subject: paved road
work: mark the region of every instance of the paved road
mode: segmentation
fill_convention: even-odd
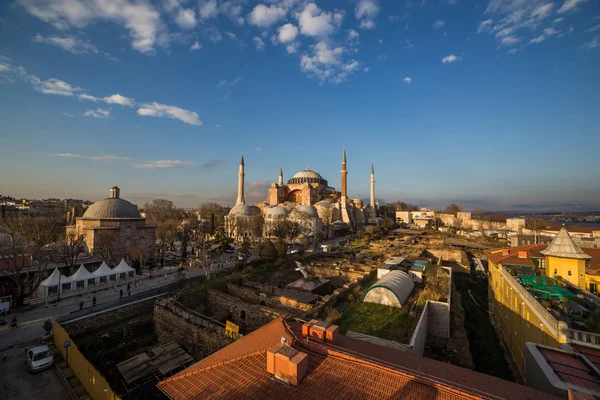
[[[30,346],[17,347],[8,349],[1,353],[8,357],[4,363],[0,357],[0,399],[23,400],[37,399],[70,400],[69,396],[58,377],[56,375],[57,371],[53,368],[36,373],[29,373],[25,364],[25,349]]]

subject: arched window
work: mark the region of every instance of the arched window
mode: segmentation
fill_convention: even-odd
[[[570,270],[568,272],[568,276],[572,276],[572,274]]]

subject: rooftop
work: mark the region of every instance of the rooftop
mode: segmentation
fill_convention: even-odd
[[[294,398],[311,399],[336,398],[385,399],[394,398],[437,399],[495,398],[514,399],[550,399],[550,395],[519,385],[462,368],[341,335],[335,339],[335,344],[316,340],[307,341],[301,332],[301,323],[294,320],[277,319],[177,374],[159,383],[159,388],[172,399],[211,399],[220,398],[287,399]],[[308,355],[308,371],[304,379],[296,386],[285,385],[276,381],[267,371],[266,353],[275,344],[280,342],[282,336],[287,336],[287,342],[295,349]]]
[[[570,236],[565,227],[562,227],[557,235],[545,250],[541,251],[541,254],[548,256],[565,258],[587,260],[591,259],[591,256],[585,253]]]

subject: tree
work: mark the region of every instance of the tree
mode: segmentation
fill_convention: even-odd
[[[328,208],[327,206],[320,209],[319,216],[321,219],[325,233],[325,239],[329,239],[330,237],[331,225],[333,224],[334,210],[333,206],[329,206]]]
[[[184,221],[176,230],[175,237],[179,240],[181,245],[182,259],[184,262],[187,260],[188,250],[188,246],[195,241],[195,237],[199,226],[197,219],[189,219]]]
[[[220,205],[220,204],[213,202],[206,202],[201,204],[198,210],[199,215],[201,220],[208,222],[210,225],[210,233],[213,234],[220,227],[224,226],[224,217],[229,213],[229,208]]]
[[[81,252],[85,251],[85,237],[78,232],[74,231],[68,231],[64,237],[57,242],[57,258],[66,264],[72,272],[77,265],[78,258]]]
[[[158,257],[161,267],[164,266],[164,258],[165,252],[167,248],[173,249],[176,238],[177,232],[177,222],[174,220],[167,220],[157,224],[157,238],[159,242]]]
[[[541,230],[545,227],[551,224],[550,223],[549,221],[541,217],[535,216],[531,217],[526,219],[526,228],[530,229],[533,232],[535,244],[537,244],[540,231]]]
[[[268,260],[272,260],[277,258],[278,256],[278,252],[275,246],[272,241],[268,240],[266,240],[263,244],[260,249],[260,253],[261,257]]]
[[[229,249],[233,243],[233,239],[226,234],[224,228],[222,227],[215,232],[214,242],[215,244],[214,250],[215,254],[219,257]]]
[[[177,209],[172,201],[163,199],[155,199],[150,203],[146,203],[144,206],[146,212],[146,216],[148,220],[153,222],[157,224],[165,222],[171,220],[179,219],[181,211],[180,209]]]
[[[456,204],[454,203],[452,203],[445,208],[444,213],[448,214],[457,215],[457,213],[462,211],[462,208]]]
[[[112,259],[116,243],[116,238],[114,232],[104,231],[98,231],[98,236],[95,241],[94,253],[99,254],[103,261],[110,265],[113,260]]]
[[[387,205],[394,209],[394,211],[417,211],[419,207],[412,205],[410,205],[406,203],[401,201],[396,201],[398,202],[392,202]]]
[[[129,255],[132,261],[132,265],[136,270],[139,274],[139,271],[143,257],[143,253],[142,249],[139,245],[135,244],[134,244],[129,247],[128,252]]]
[[[2,218],[1,223],[6,236],[0,240],[0,275],[9,278],[14,284],[17,292],[16,299],[16,305],[22,305],[25,299],[36,291],[41,281],[40,277],[46,270],[50,262],[55,260],[57,246],[53,243],[58,239],[62,227],[58,219],[46,217],[36,217],[21,215],[7,215]]]

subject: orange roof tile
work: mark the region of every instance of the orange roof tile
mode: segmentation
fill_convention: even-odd
[[[392,398],[413,399],[471,399],[478,398],[501,399],[551,399],[550,395],[519,385],[455,366],[340,335],[335,344],[306,340],[301,333],[301,323],[277,319],[178,374],[159,383],[158,387],[172,399],[215,399],[219,398],[284,400],[295,399],[388,399]],[[278,342],[284,334],[294,348],[307,354],[309,358],[308,372],[298,386],[288,386],[275,381],[266,370],[266,350]]]
[[[595,231],[600,231],[600,228],[594,227],[571,226],[564,226],[567,230],[570,233],[582,233],[591,234]],[[561,225],[553,225],[549,226],[546,226],[540,229],[542,231],[554,231],[558,232],[563,226]]]

